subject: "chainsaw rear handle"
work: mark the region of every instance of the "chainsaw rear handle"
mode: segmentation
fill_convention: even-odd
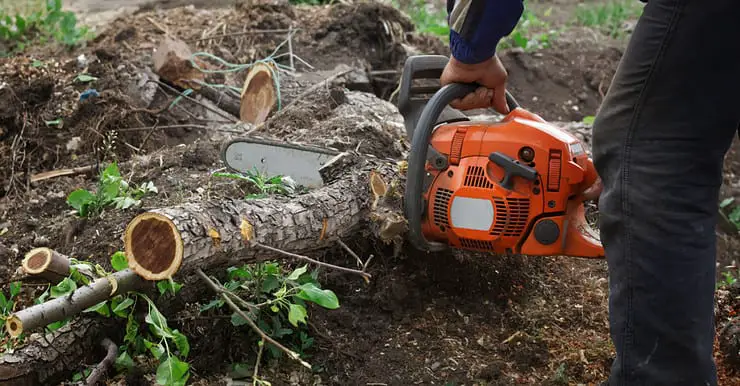
[[[447,249],[447,244],[428,241],[423,235],[422,228],[422,216],[424,208],[424,204],[421,199],[424,181],[425,169],[428,149],[432,134],[439,116],[447,105],[456,99],[461,98],[481,87],[476,84],[468,84],[454,83],[443,86],[435,93],[426,104],[420,115],[411,140],[411,148],[409,154],[407,174],[407,184],[405,192],[405,211],[409,226],[410,241],[417,249],[433,252],[437,252]],[[508,106],[512,112],[520,106],[507,90],[506,95]]]

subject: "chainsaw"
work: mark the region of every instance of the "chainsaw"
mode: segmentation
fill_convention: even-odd
[[[523,109],[507,90],[506,97],[510,112],[498,121],[474,120],[449,106],[450,102],[474,91],[478,86],[474,84],[451,84],[441,87],[438,81],[449,58],[439,55],[410,56],[406,61],[399,86],[397,106],[402,116],[411,146],[409,151],[404,203],[404,211],[409,227],[409,240],[417,249],[432,252],[453,248],[498,254],[511,253],[539,256],[567,256],[603,259],[604,251],[598,237],[585,220],[584,193],[597,179],[596,169],[579,139],[548,123],[538,115]],[[262,139],[242,138],[227,142],[222,151],[222,159],[233,171],[246,172],[259,164],[266,173],[288,175],[304,186],[321,186],[319,168],[341,152],[335,150]],[[416,86],[414,82],[436,80],[436,84]]]

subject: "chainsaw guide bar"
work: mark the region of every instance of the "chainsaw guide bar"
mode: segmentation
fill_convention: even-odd
[[[298,184],[311,189],[323,185],[323,181],[319,173],[319,169],[342,152],[336,149],[311,145],[282,141],[259,137],[244,137],[227,141],[222,145],[221,157],[229,169],[242,173],[247,173],[255,171],[272,176],[279,175],[292,178]]]

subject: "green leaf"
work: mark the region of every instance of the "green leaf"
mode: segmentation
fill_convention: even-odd
[[[115,363],[115,367],[120,371],[125,369],[126,370],[130,369],[134,367],[134,362],[128,352],[124,351],[117,357]]]
[[[156,379],[157,384],[162,385],[184,385],[187,380],[188,376],[189,365],[175,357],[168,357],[165,361],[161,362],[157,370]]]
[[[179,352],[182,357],[187,358],[189,354],[190,348],[188,340],[186,336],[179,331],[175,330],[172,335],[174,335],[173,340]]]
[[[307,271],[307,265],[305,265],[301,267],[294,270],[287,278],[289,280],[295,281],[299,279],[299,277]]]
[[[724,208],[731,204],[733,201],[734,203],[734,197],[730,197],[725,199],[720,202],[720,208]]]
[[[587,116],[582,119],[583,123],[589,125],[593,125],[594,121],[595,121],[595,117],[593,116]]]
[[[58,118],[58,119],[48,121],[44,121],[47,126],[58,126],[62,124],[62,119]]]
[[[162,280],[157,282],[157,286],[160,293],[160,295],[164,295],[168,291],[174,295],[182,289],[183,285],[175,282],[170,279],[168,280]]]
[[[298,327],[299,322],[306,324],[307,311],[303,306],[295,304],[289,304],[289,321],[293,326]]]
[[[262,291],[266,293],[270,293],[274,290],[278,288],[280,285],[280,283],[278,279],[275,275],[270,274],[269,276],[265,277],[262,287]]]
[[[313,302],[327,309],[335,309],[339,308],[339,303],[337,298],[333,291],[327,289],[323,290],[319,288],[313,283],[307,283],[300,286],[301,291],[297,295],[299,298]]]
[[[234,312],[233,314],[232,312],[231,321],[232,325],[237,326],[237,327],[240,326],[247,324],[247,321],[238,314],[239,313]]]
[[[79,189],[70,193],[67,198],[67,203],[73,208],[82,216],[86,216],[87,210],[87,206],[94,201],[94,197],[92,193],[91,193],[85,189]]]
[[[146,339],[143,339],[144,346],[148,349],[154,358],[159,359],[165,352],[166,351],[164,346],[160,343],[155,343],[150,341]]]
[[[172,334],[171,334],[167,325],[166,319],[155,307],[151,306],[150,307],[149,313],[146,315],[145,320],[150,327],[151,331],[157,336],[161,338],[172,338]]]
[[[51,288],[51,298],[57,298],[68,295],[73,292],[77,289],[77,284],[68,277],[65,278],[59,283]]]
[[[75,81],[83,83],[93,82],[92,81],[98,80],[98,78],[87,74],[79,74],[75,79]]]
[[[215,299],[200,308],[200,312],[203,312],[208,310],[212,308],[219,308],[223,306],[224,305],[224,301],[220,299]]]
[[[120,251],[115,252],[111,257],[111,264],[114,270],[119,271],[120,271],[124,270],[128,268],[128,265],[127,258],[124,252]]]
[[[84,312],[96,312],[101,315],[108,317],[110,317],[110,311],[106,301],[103,301],[83,311]]]
[[[118,304],[113,308],[113,312],[117,315],[121,317],[125,317],[126,315],[125,310],[130,307],[134,304],[134,300],[130,298],[125,298],[123,301]]]
[[[9,284],[10,297],[11,299],[17,296],[20,292],[22,284],[21,282],[13,282]]]

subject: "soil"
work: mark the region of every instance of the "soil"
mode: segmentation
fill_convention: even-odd
[[[435,37],[416,34],[409,18],[395,9],[372,2],[296,7],[279,1],[228,6],[218,1],[219,8],[181,7],[178,0],[162,7],[154,5],[114,18],[94,41],[70,52],[53,47],[32,47],[27,54],[0,61],[0,275],[9,279],[27,250],[45,245],[67,255],[93,260],[110,269],[109,256],[122,248],[121,235],[130,218],[147,209],[201,200],[243,196],[250,187],[210,176],[223,165],[219,157],[219,141],[233,133],[218,130],[225,121],[197,92],[191,95],[198,103],[179,98],[151,72],[151,55],[167,34],[188,42],[194,52],[207,52],[235,65],[267,57],[286,37],[284,33],[247,34],[243,31],[299,28],[292,40],[293,53],[317,70],[331,70],[341,63],[376,71],[400,70],[409,53],[449,53],[445,45]],[[313,373],[285,358],[265,362],[259,373],[274,385],[422,384],[535,385],[583,384],[594,385],[606,379],[613,356],[608,327],[608,288],[605,262],[555,257],[499,256],[465,253],[419,254],[409,247],[396,259],[391,248],[364,238],[347,243],[363,257],[373,254],[370,283],[340,272],[323,272],[320,282],[339,296],[341,308],[331,311],[313,307],[308,311],[314,345],[306,351]],[[510,75],[510,90],[525,107],[552,121],[565,124],[595,114],[617,66],[625,42],[602,39],[588,45],[575,38],[554,40],[552,47],[530,52],[510,49],[499,53]],[[369,128],[331,119],[332,113],[371,96],[323,89],[343,97],[337,105],[316,105],[312,96],[261,129],[259,134],[347,149],[360,145],[360,151],[382,157],[400,158],[405,148],[389,134],[403,132],[401,121]],[[188,304],[178,313],[166,316],[191,339],[192,383],[206,385],[226,385],[234,364],[254,364],[256,349],[253,333],[222,318],[190,318],[198,304]],[[99,170],[30,183],[29,177],[45,171],[105,164],[111,161],[121,162],[121,173],[134,183],[153,182],[159,194],[143,198],[140,208],[106,211],[97,218],[79,220],[64,200],[76,188],[94,189]],[[738,233],[718,229],[718,276],[737,260],[740,247]],[[212,59],[204,59],[211,70],[206,81],[240,87],[246,74],[237,67],[225,67]],[[737,176],[740,171],[737,142],[728,155],[723,198],[738,196]],[[739,309],[734,290],[721,289],[717,305],[718,331]],[[740,384],[736,358],[724,358],[718,345],[717,360],[723,384]],[[372,77],[373,94],[388,100],[396,85],[398,75]],[[354,266],[354,259],[338,248],[323,252],[335,265]],[[325,133],[306,132],[312,121],[328,119]],[[117,378],[118,384],[150,384],[142,377]],[[551,4],[574,6],[579,0],[539,1],[538,6]],[[25,297],[37,295],[40,288],[24,286]],[[84,82],[78,76],[84,73],[98,79]],[[590,144],[588,127],[578,132]],[[297,71],[312,70],[298,60]],[[288,66],[288,57],[279,57],[275,61]],[[98,96],[80,97],[93,88]],[[362,138],[381,138],[368,144]]]

